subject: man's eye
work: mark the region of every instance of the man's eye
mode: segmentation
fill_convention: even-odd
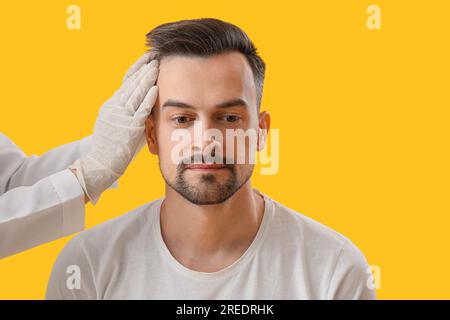
[[[235,115],[226,115],[221,118],[228,122],[235,122],[239,120],[240,119],[239,116]]]
[[[176,124],[182,124],[186,123],[192,119],[186,116],[179,116],[172,119]]]

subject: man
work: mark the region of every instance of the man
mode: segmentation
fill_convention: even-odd
[[[84,229],[85,203],[90,201],[95,204],[103,191],[109,187],[122,175],[134,156],[139,152],[145,142],[144,133],[144,123],[151,111],[157,95],[157,88],[154,84],[158,73],[157,60],[153,60],[153,53],[149,52],[143,55],[129,70],[120,89],[104,104],[96,121],[93,135],[83,139],[51,150],[39,157],[33,156],[29,157],[8,138],[0,132],[0,259]]]
[[[166,185],[165,197],[149,203],[117,219],[93,228],[74,238],[64,249],[55,263],[47,290],[47,299],[375,299],[375,293],[367,287],[367,263],[363,255],[347,238],[309,218],[286,207],[251,186],[251,177],[254,165],[245,157],[244,163],[236,161],[235,155],[243,149],[253,152],[248,139],[229,149],[229,140],[207,139],[195,133],[196,126],[201,122],[203,132],[214,130],[220,133],[240,130],[257,132],[256,150],[262,150],[270,122],[269,113],[260,111],[265,65],[252,43],[243,31],[234,25],[215,19],[194,19],[160,25],[147,35],[148,43],[156,53],[156,58],[160,63],[157,85],[159,89],[157,101],[146,124],[146,137],[150,153],[158,155],[160,169]],[[193,139],[181,143],[172,137],[180,130]],[[183,154],[177,161],[173,161],[175,148]],[[212,151],[206,151],[212,143],[216,146]],[[223,161],[207,161],[212,157]]]

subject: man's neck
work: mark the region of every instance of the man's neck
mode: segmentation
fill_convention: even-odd
[[[195,205],[184,198],[171,188],[166,185],[166,195],[161,208],[161,231],[164,241],[174,257],[185,266],[202,272],[212,272],[223,268],[235,261],[243,254],[252,242],[258,230],[262,220],[264,209],[264,200],[251,186],[249,179],[235,194],[223,203],[214,205]]]

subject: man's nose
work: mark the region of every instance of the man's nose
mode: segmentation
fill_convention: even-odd
[[[212,121],[208,120],[197,120],[194,124],[192,151],[194,155],[198,154],[202,154],[203,158],[210,157],[215,157],[218,151],[222,152],[221,151],[222,145],[220,140],[223,141],[223,137],[222,132],[218,129],[214,127]],[[218,135],[222,135],[222,139],[217,138]]]

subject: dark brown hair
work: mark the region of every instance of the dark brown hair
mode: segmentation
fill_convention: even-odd
[[[243,54],[246,58],[252,70],[255,82],[258,110],[261,103],[265,73],[265,63],[258,54],[255,46],[243,30],[233,24],[216,19],[210,18],[203,18],[199,19],[183,20],[162,24],[150,31],[146,36],[147,40],[147,44],[155,54],[155,58],[159,60],[166,56],[173,55],[190,55],[207,57],[213,55],[233,51],[237,51]]]

